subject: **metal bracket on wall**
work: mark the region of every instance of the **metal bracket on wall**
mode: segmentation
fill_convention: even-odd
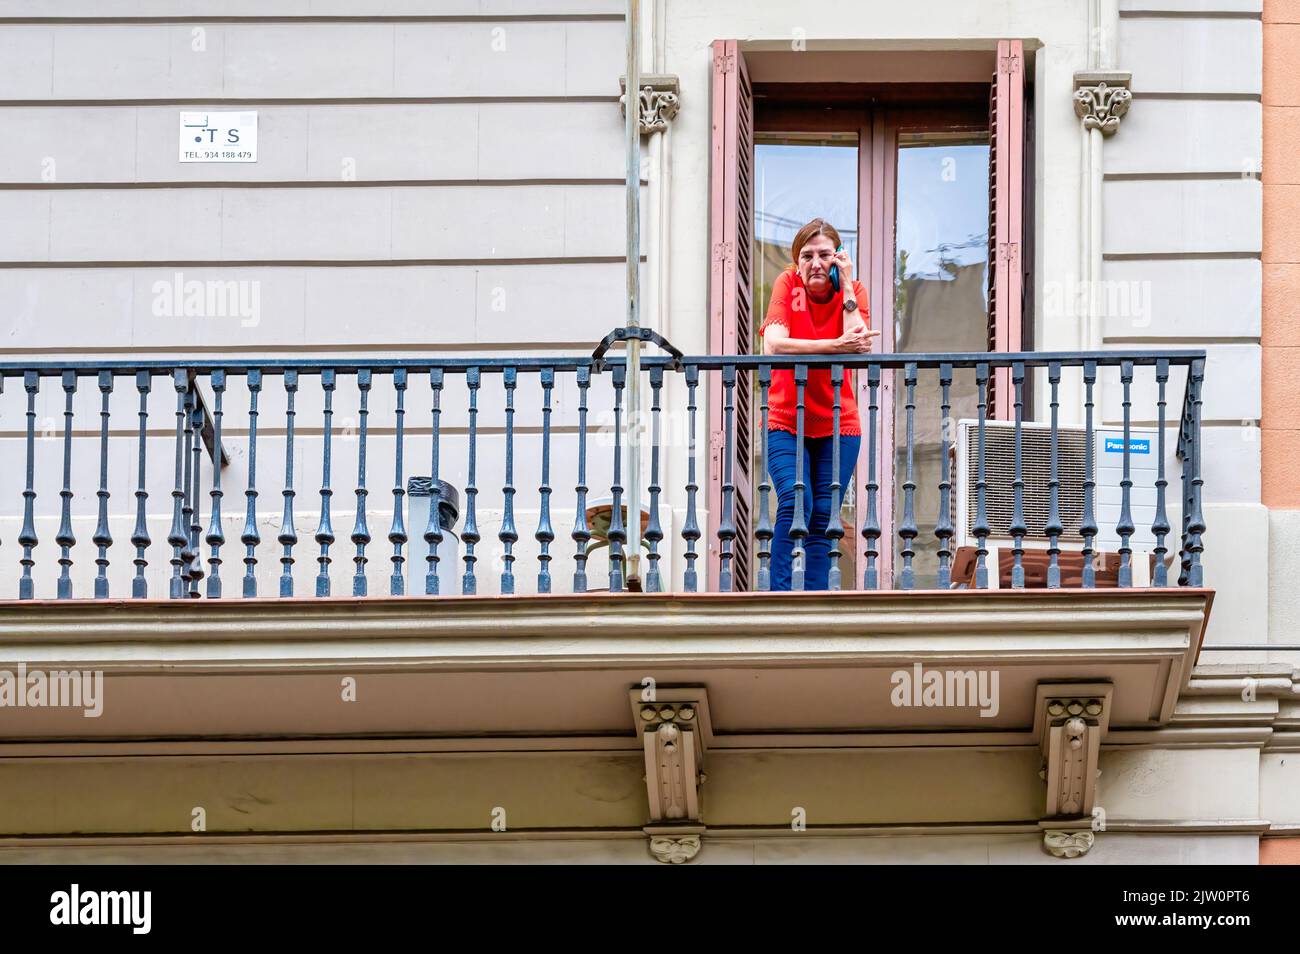
[[[633,340],[656,344],[668,353],[673,358],[669,366],[674,371],[682,370],[683,353],[657,332],[649,328],[637,327],[625,327],[615,329],[604,337],[592,352],[592,373],[599,373],[606,368],[605,355],[615,343]]]

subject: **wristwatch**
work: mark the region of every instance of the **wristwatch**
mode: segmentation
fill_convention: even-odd
[[[855,299],[849,299],[843,302],[843,307],[844,311],[851,313],[858,310],[858,304]]]

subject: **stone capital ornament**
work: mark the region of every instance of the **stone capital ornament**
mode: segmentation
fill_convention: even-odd
[[[1118,130],[1121,118],[1128,112],[1132,98],[1130,87],[1132,73],[1117,71],[1088,71],[1074,73],[1074,90],[1073,97],[1075,114],[1081,119],[1085,130],[1098,129],[1106,136],[1112,135]]]
[[[639,77],[638,90],[638,113],[640,133],[645,135],[666,130],[670,121],[676,116],[680,106],[678,76],[669,74],[646,74]],[[627,101],[626,76],[620,76],[620,105],[622,113],[626,116]]]

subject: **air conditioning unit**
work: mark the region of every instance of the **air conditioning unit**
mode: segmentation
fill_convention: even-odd
[[[1010,530],[1014,506],[1015,424],[1007,421],[985,421],[985,495],[990,555],[990,586],[997,586],[995,568],[1002,552],[1009,553],[1013,540]],[[1133,551],[1133,585],[1149,585],[1151,568],[1150,553],[1157,543],[1150,528],[1155,517],[1159,443],[1157,430],[1129,428],[1130,512],[1135,530],[1128,540]],[[1123,428],[1093,427],[1095,550],[1101,552],[1099,568],[1118,568],[1120,539],[1116,529],[1121,512],[1124,445]],[[1022,541],[1026,552],[1046,550],[1049,540],[1044,530],[1050,501],[1051,425],[1027,421],[1021,425],[1022,509],[1027,532]],[[1058,427],[1058,507],[1063,531],[1058,539],[1061,551],[1081,551],[1084,543],[1080,528],[1083,516],[1087,434],[1082,427]],[[955,449],[955,547],[974,548],[978,545],[973,528],[977,511],[978,421],[960,420]],[[1166,489],[1166,512],[1172,517],[1179,495],[1174,481]],[[1166,535],[1166,547],[1177,551],[1176,534]],[[1034,566],[1042,563],[1041,554],[1034,554]]]

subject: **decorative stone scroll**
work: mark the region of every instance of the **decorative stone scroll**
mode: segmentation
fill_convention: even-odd
[[[1080,831],[1046,830],[1044,834],[1044,849],[1054,857],[1068,859],[1079,857],[1087,853],[1094,843],[1095,837],[1092,831]]]
[[[678,76],[669,74],[647,74],[639,77],[638,94],[639,125],[642,136],[666,130],[670,121],[676,116],[680,106]],[[620,106],[622,113],[626,116],[627,97],[626,92],[626,76],[620,76]]]
[[[1075,112],[1087,130],[1098,129],[1106,136],[1112,135],[1118,130],[1121,118],[1128,112],[1133,97],[1130,89],[1131,73],[1115,71],[1075,72],[1073,98]]]

